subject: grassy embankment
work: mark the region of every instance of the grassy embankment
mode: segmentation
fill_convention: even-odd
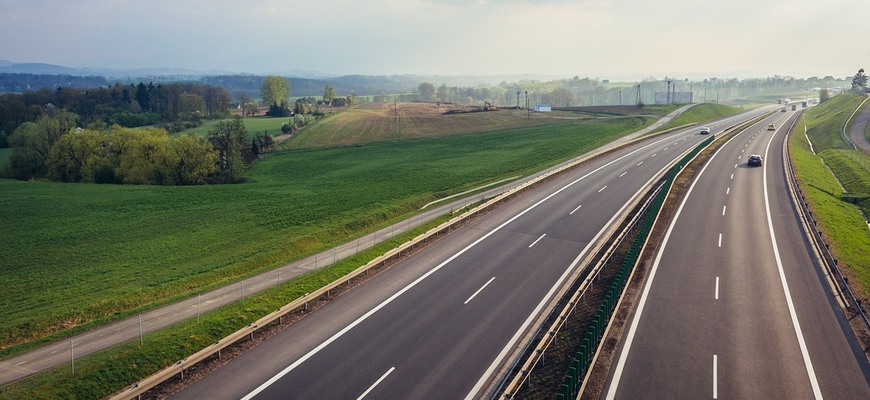
[[[738,113],[744,110],[740,108],[734,107],[722,104],[710,103],[701,103],[690,108],[669,122],[660,127],[657,131],[661,131],[680,126],[703,122]]]
[[[866,167],[870,162],[870,157],[852,149],[842,139],[842,125],[864,97],[851,94],[833,96],[829,101],[805,111],[790,140],[792,156],[800,183],[823,232],[830,241],[832,250],[841,266],[851,271],[860,283],[865,294],[870,292],[870,232],[865,220],[853,202],[857,202],[867,214],[870,209],[870,171]],[[813,154],[807,141],[808,136],[818,156]],[[831,172],[835,174],[848,193],[844,192]],[[805,126],[808,132],[804,136]]]
[[[252,184],[175,187],[98,185],[0,180],[0,214],[7,240],[0,242],[0,316],[0,356],[6,357],[44,343],[272,268],[358,236],[411,213],[429,201],[507,177],[529,174],[590,150],[649,123],[649,119],[627,118],[604,121],[570,121],[548,126],[486,133],[314,150],[307,149],[286,151],[261,160],[249,172]]]

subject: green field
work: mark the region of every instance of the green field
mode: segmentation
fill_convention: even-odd
[[[870,231],[863,216],[851,201],[859,201],[866,210],[869,206],[867,198],[870,181],[870,172],[867,168],[868,157],[854,150],[839,149],[845,145],[840,134],[842,125],[861,100],[859,96],[846,94],[834,96],[829,101],[805,111],[791,138],[790,143],[797,176],[823,232],[830,242],[832,251],[838,259],[841,267],[845,267],[856,276],[865,294],[870,292]],[[819,155],[813,154],[803,132],[806,123],[808,136]],[[832,170],[851,194],[845,194],[832,173]]]
[[[314,150],[289,150],[259,161],[248,173],[250,184],[177,187],[70,184],[0,180],[0,217],[4,222],[4,240],[0,244],[0,285],[4,288],[0,305],[0,355],[7,356],[34,345],[25,343],[56,333],[63,335],[127,315],[270,268],[337,243],[391,219],[406,215],[428,201],[499,179],[531,173],[590,150],[651,122],[649,118],[625,118],[602,121],[569,121],[554,125],[483,133]]]
[[[281,134],[281,126],[285,123],[289,122],[289,118],[279,117],[274,117],[259,116],[255,117],[247,117],[243,119],[246,128],[250,136],[266,132],[270,136],[276,136]],[[178,133],[176,135],[184,134],[197,136],[206,137],[209,131],[214,129],[217,124],[220,120],[211,120],[204,123],[204,124],[196,128],[189,129]]]

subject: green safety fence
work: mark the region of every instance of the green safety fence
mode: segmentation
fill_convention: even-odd
[[[635,238],[620,267],[616,277],[610,287],[598,311],[588,327],[569,369],[557,391],[556,398],[562,400],[574,399],[577,395],[593,356],[601,340],[607,325],[625,286],[632,269],[636,262],[644,243],[649,235],[656,217],[676,176],[682,168],[704,148],[716,138],[710,137],[695,147],[675,164],[665,175],[665,182],[660,191],[656,194]]]

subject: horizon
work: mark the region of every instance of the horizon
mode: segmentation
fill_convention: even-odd
[[[261,0],[247,6],[222,0],[205,3],[159,1],[144,3],[111,0],[39,1],[11,0],[0,6],[0,36],[18,39],[0,42],[2,58],[24,63],[41,63],[91,69],[183,69],[207,73],[215,71],[240,74],[267,75],[299,71],[330,76],[360,75],[483,76],[575,76],[622,81],[641,80],[649,76],[682,78],[791,76],[799,78],[833,76],[839,79],[853,75],[870,55],[870,46],[858,40],[863,15],[870,13],[870,2],[787,0],[721,2],[689,0],[616,1],[612,0],[521,0],[460,2],[455,0],[372,1],[363,3],[344,0],[329,3]]]

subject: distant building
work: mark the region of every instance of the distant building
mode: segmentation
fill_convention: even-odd
[[[552,110],[551,106],[547,104],[539,104],[535,106],[535,111],[538,112],[551,112]]]

